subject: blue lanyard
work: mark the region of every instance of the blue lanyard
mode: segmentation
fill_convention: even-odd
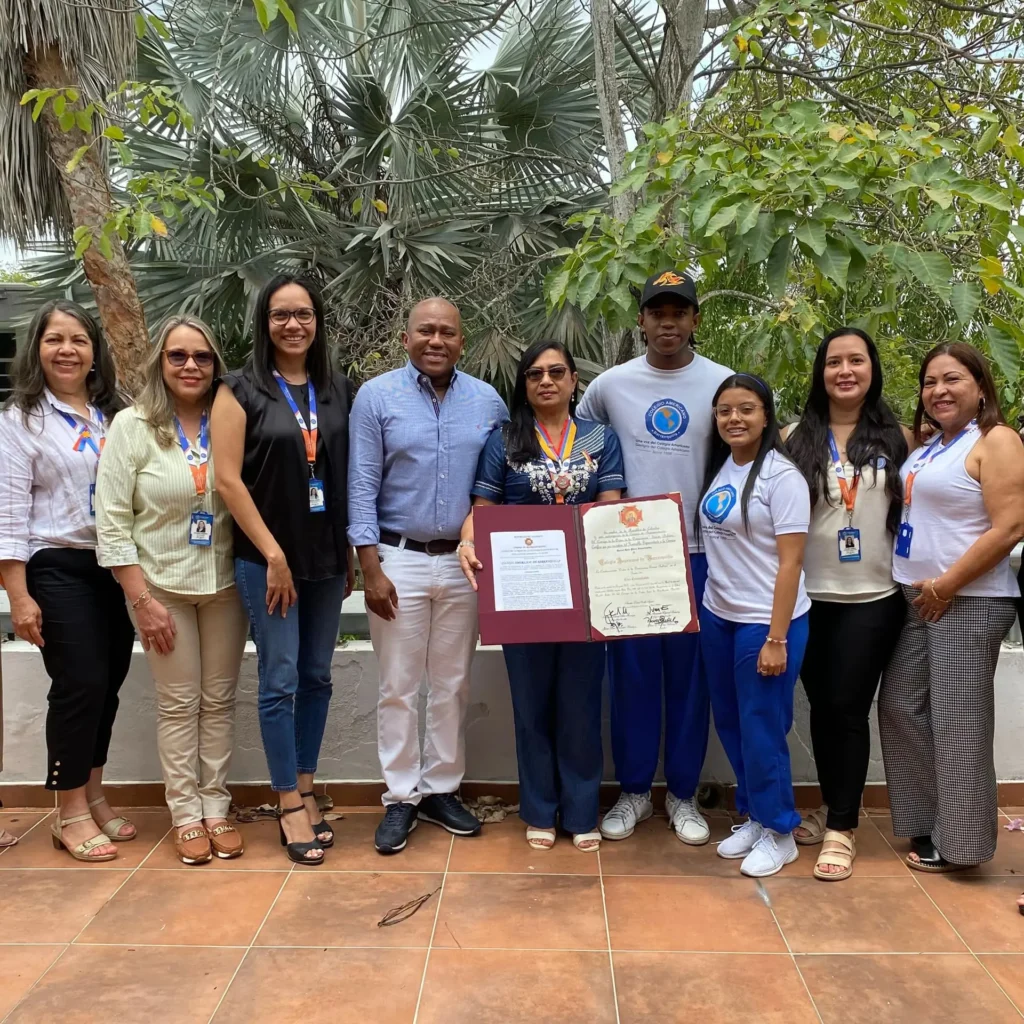
[[[967,434],[976,428],[976,421],[972,420],[946,445],[941,447],[942,437],[941,433],[915,461],[912,465],[904,484],[904,520],[908,520],[912,499],[912,491],[915,477],[919,471],[940,455],[949,451]]]
[[[301,430],[306,451],[306,455],[311,475],[316,461],[317,425],[317,409],[315,391],[312,380],[307,377],[307,382],[310,410],[310,423],[308,427],[305,420],[294,399],[285,380],[275,369],[273,375]]]
[[[207,465],[209,456],[208,433],[208,418],[205,410],[201,418],[198,439],[198,453],[193,449],[186,436],[179,420],[175,416],[175,422],[179,443],[193,477],[197,496],[205,494],[207,475]]]
[[[81,452],[87,447],[91,449],[99,459],[101,449],[92,434],[90,427],[86,424],[79,426],[78,422],[73,416],[62,410],[54,408],[56,412],[64,419],[73,430],[77,430],[78,434],[73,446],[74,451]],[[103,417],[101,412],[96,408],[96,419],[102,429],[103,426]]]

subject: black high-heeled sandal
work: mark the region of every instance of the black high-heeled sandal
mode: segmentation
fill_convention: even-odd
[[[323,846],[319,840],[315,838],[312,842],[288,842],[282,823],[279,817],[280,844],[285,847],[290,860],[297,864],[316,865],[323,863],[324,856],[317,858],[310,858],[305,855],[314,850],[323,850]],[[280,815],[282,816],[300,811],[305,812],[305,805],[301,803],[298,807],[286,808],[280,808]]]
[[[919,859],[915,861],[908,856],[904,861],[911,869],[928,873],[942,873],[966,870],[968,866],[952,864],[942,857],[934,845],[930,836],[920,836],[911,838],[912,851]]]
[[[312,826],[314,833],[324,849],[330,848],[334,845],[335,835],[333,828],[322,817],[319,823]],[[301,798],[307,798],[311,797],[315,799],[315,793],[312,791],[299,794]],[[319,837],[321,833],[329,833],[330,839],[326,841]]]

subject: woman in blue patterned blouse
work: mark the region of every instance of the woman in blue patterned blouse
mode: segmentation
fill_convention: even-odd
[[[572,834],[577,849],[594,853],[601,843],[597,827],[599,788],[602,775],[601,698],[605,651],[603,643],[514,643],[503,647],[509,677],[514,714],[520,787],[520,814],[527,825],[527,841],[534,849],[547,850],[554,846],[557,824]],[[619,498],[625,488],[621,450],[615,433],[605,425],[574,418],[578,377],[573,357],[561,343],[540,341],[529,347],[520,360],[511,406],[511,421],[493,431],[481,453],[473,491],[473,505],[582,503]],[[475,571],[483,567],[474,553],[472,512],[463,527],[459,551],[461,566],[475,588]]]

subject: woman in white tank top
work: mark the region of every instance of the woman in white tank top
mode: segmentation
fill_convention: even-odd
[[[811,387],[802,418],[787,438],[787,449],[810,483],[812,513],[804,564],[810,604],[808,643],[800,675],[810,704],[811,739],[824,806],[804,817],[794,837],[802,845],[823,844],[813,874],[825,882],[850,878],[856,853],[855,837],[870,755],[870,713],[879,680],[897,642],[905,615],[905,601],[892,577],[892,543],[899,524],[902,494],[898,468],[906,458],[910,437],[882,398],[883,378],[876,347],[870,336],[858,329],[842,327],[829,334],[820,345],[813,366]]]
[[[1002,642],[1013,623],[1019,589],[1009,564],[1009,552],[1024,535],[1024,446],[1001,414],[991,373],[981,353],[963,342],[939,345],[925,356],[920,373],[921,390],[914,426],[918,440],[925,420],[938,428],[933,437],[910,455],[902,469],[904,492],[903,518],[894,545],[893,573],[908,603],[907,618],[897,648],[883,677],[879,700],[879,722],[895,835],[912,839],[907,864],[917,870],[937,872],[977,865],[993,858],[996,846],[998,809],[993,753],[994,712],[993,679]]]

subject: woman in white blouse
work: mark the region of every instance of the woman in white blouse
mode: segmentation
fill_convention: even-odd
[[[209,438],[209,415],[214,380],[227,371],[211,330],[201,320],[186,315],[168,318],[157,332],[143,390],[135,407],[123,412],[110,432],[97,484],[97,520],[100,564],[111,568],[120,583],[142,639],[155,682],[158,704],[158,744],[167,801],[176,831],[176,851],[181,862],[192,865],[240,856],[243,851],[242,836],[225,820],[231,802],[226,780],[233,747],[235,692],[248,624],[234,585],[231,517],[214,488],[214,467]]]
[[[103,795],[102,777],[118,703],[118,693],[130,666],[134,633],[115,579],[97,564],[94,501],[96,473],[105,431],[122,405],[116,391],[114,368],[98,325],[81,306],[62,300],[46,303],[36,315],[11,370],[12,393],[0,417],[0,574],[10,597],[12,623],[17,636],[39,646],[50,681],[46,726],[48,757],[46,787],[58,793],[58,817],[52,828],[54,845],[82,861],[110,861],[118,855],[114,843],[134,839],[135,827],[109,807]]]

